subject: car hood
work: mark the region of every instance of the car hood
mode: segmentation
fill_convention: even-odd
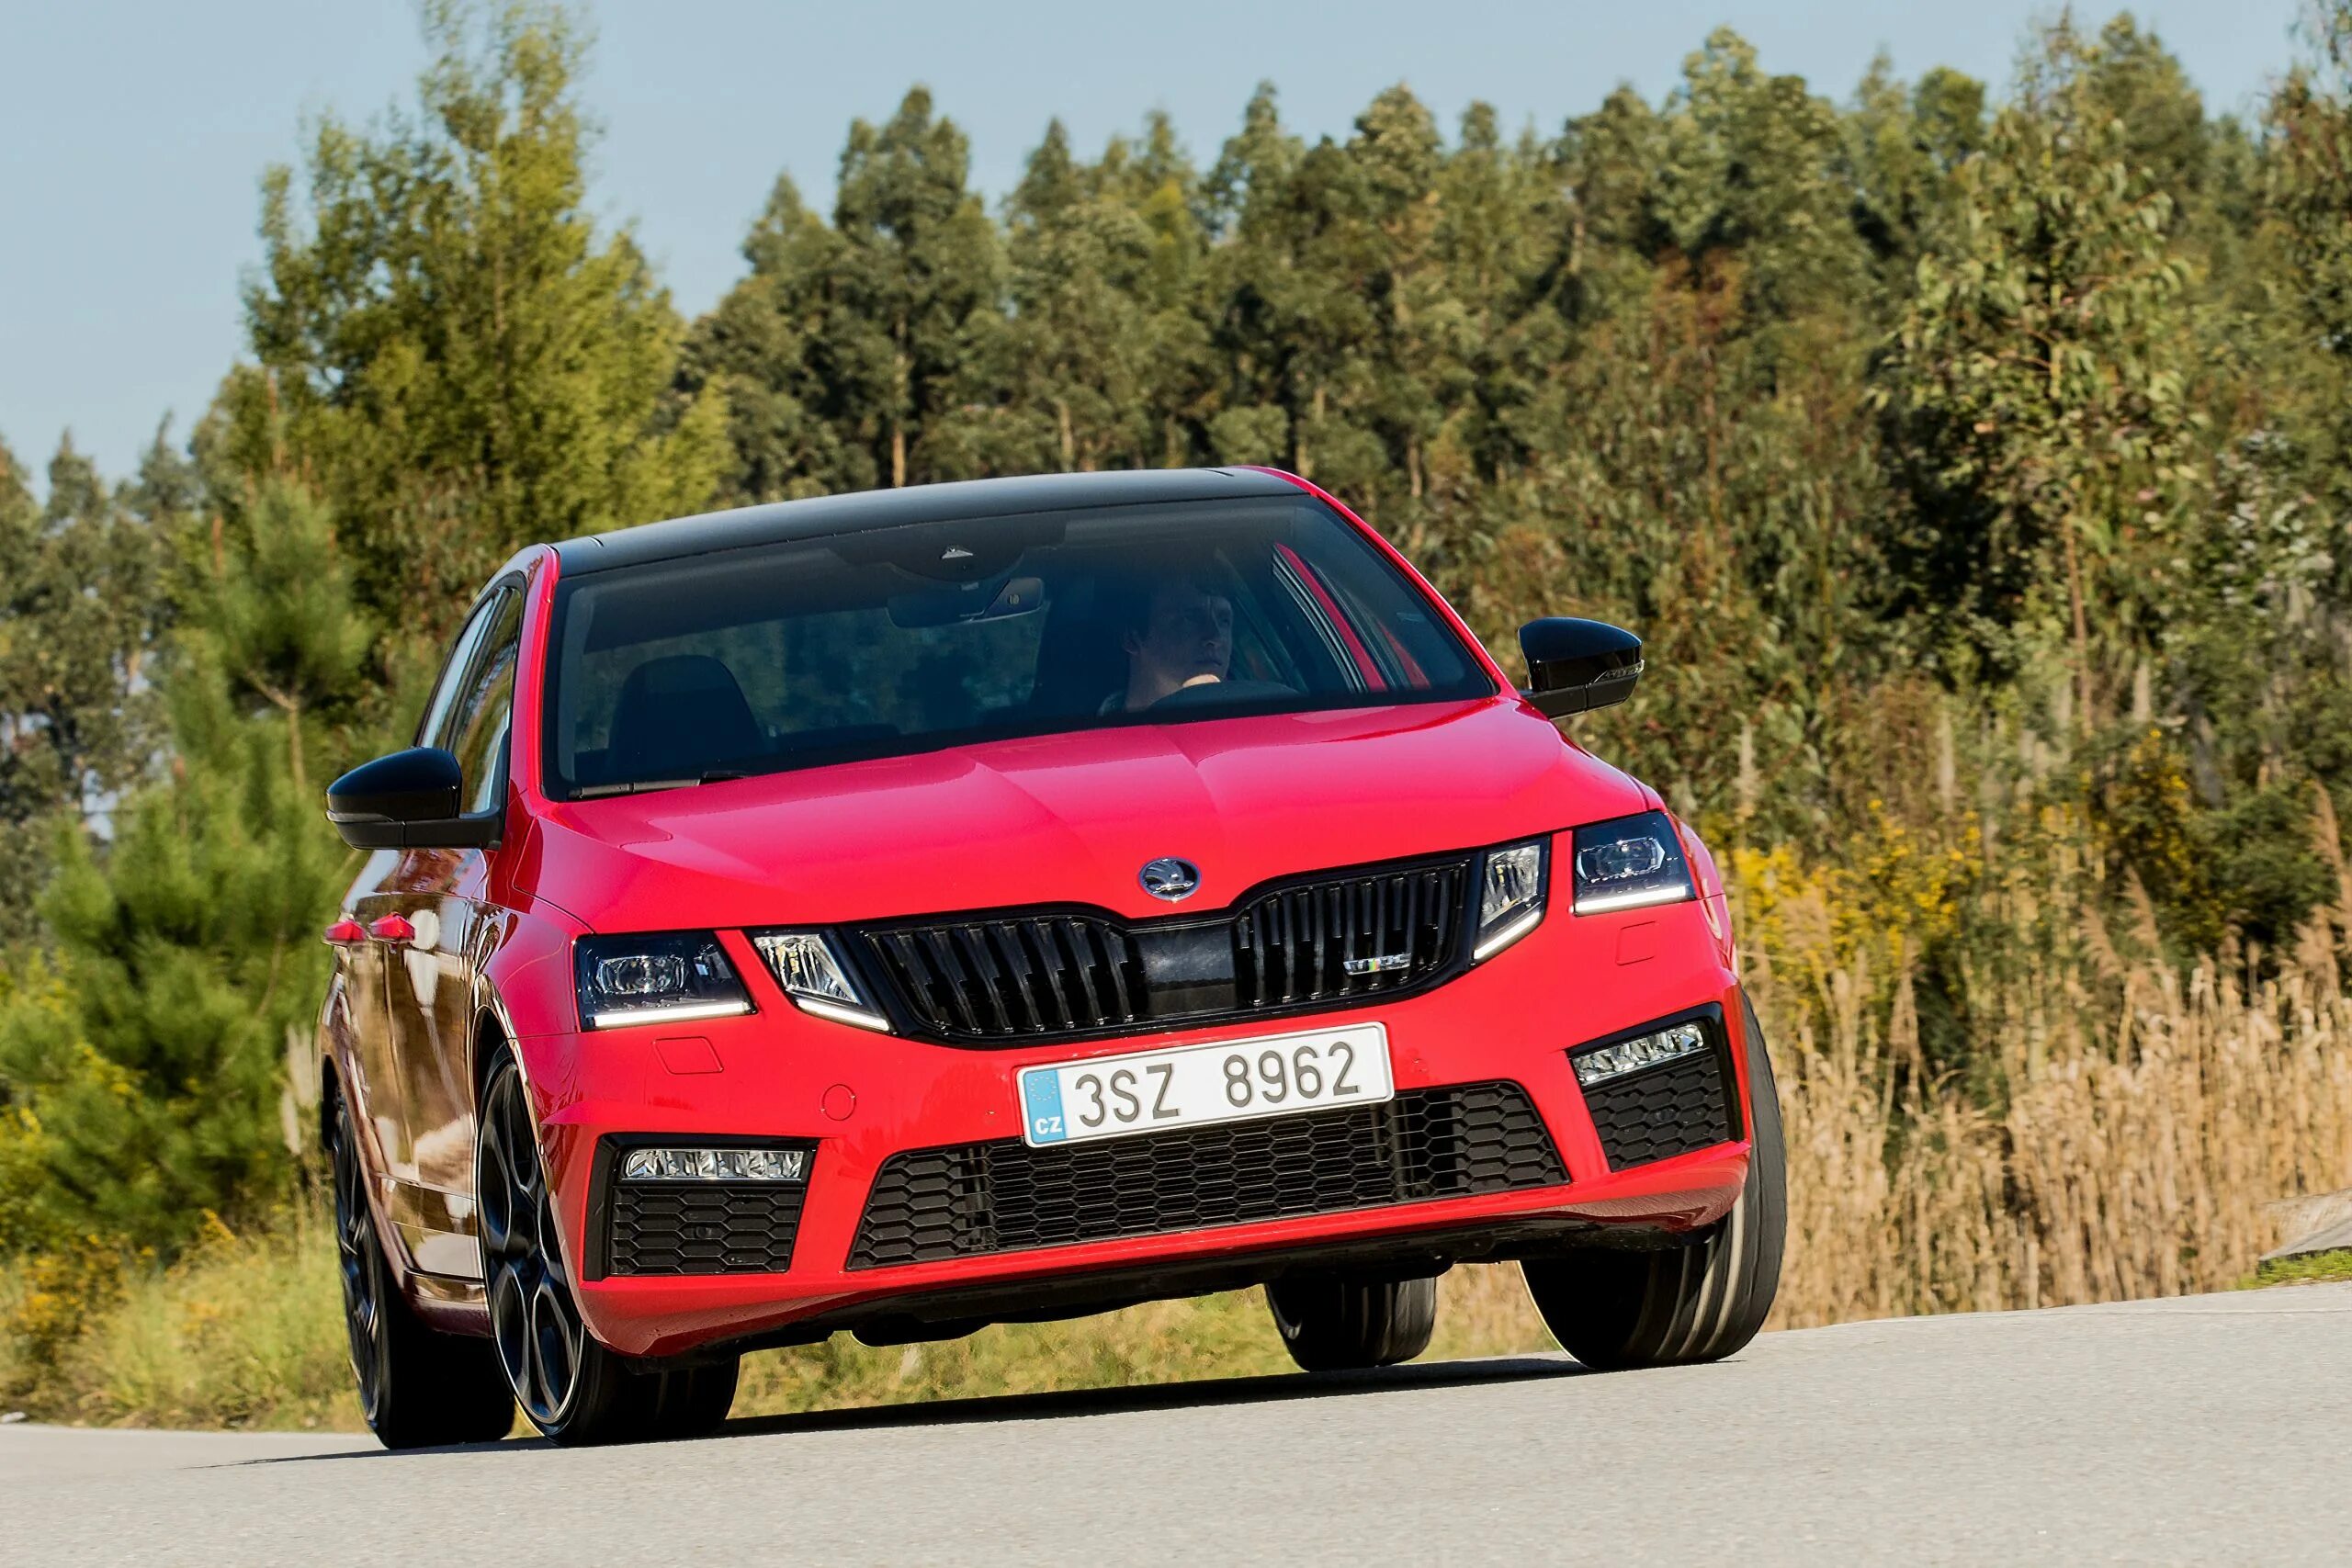
[[[1183,857],[1203,874],[1186,913],[1225,907],[1253,885],[1283,874],[1493,843],[1646,808],[1648,798],[1629,777],[1567,743],[1533,708],[1510,697],[1109,728],[1002,741],[634,795],[550,806],[525,848],[519,889],[545,898],[598,931],[822,923],[1041,903],[1087,903],[1136,918],[1175,912],[1139,886],[1139,868],[1158,856]]]

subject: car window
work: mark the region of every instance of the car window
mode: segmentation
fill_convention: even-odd
[[[562,798],[1067,729],[1492,694],[1492,682],[1437,608],[1386,557],[1323,503],[1306,497],[1126,508],[902,526],[575,575],[559,586],[546,723],[549,793]]]
[[[497,806],[518,660],[524,595],[510,589],[500,595],[489,615],[480,651],[462,681],[451,714],[447,748],[457,756],[462,773],[461,801],[467,813],[487,811]]]
[[[495,592],[481,600],[452,644],[417,730],[415,743],[420,746],[446,746],[451,711],[457,702],[475,654],[503,596]]]

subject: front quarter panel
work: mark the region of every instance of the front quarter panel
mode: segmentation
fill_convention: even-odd
[[[1727,892],[1716,863],[1708,846],[1690,826],[1676,817],[1675,823],[1694,882],[1702,913],[1715,942],[1720,961],[1727,970],[1737,971],[1736,942],[1728,909]]]

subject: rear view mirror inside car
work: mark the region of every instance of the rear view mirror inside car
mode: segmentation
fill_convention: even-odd
[[[1046,604],[1046,591],[1041,578],[1024,575],[1007,578],[998,586],[986,581],[894,596],[887,602],[891,625],[901,629],[1005,619],[1032,614]]]

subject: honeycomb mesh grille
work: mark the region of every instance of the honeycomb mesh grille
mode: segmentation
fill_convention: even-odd
[[[788,1269],[806,1192],[805,1183],[616,1184],[611,1200],[608,1269],[611,1275],[699,1275],[749,1272],[781,1272]]]
[[[1721,1059],[1716,1051],[1709,1050],[1585,1089],[1586,1101],[1611,1169],[1621,1169],[1713,1146],[1736,1135],[1731,1118]]]
[[[1567,1173],[1539,1115],[1520,1085],[1498,1082],[1403,1093],[1386,1104],[1236,1124],[1042,1148],[1009,1140],[899,1154],[886,1161],[876,1179],[848,1261],[854,1269],[1173,1232],[1565,1183]]]

